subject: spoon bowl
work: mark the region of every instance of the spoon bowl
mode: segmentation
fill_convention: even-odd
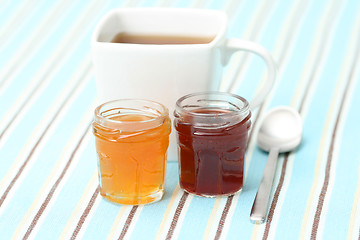
[[[268,112],[264,119],[259,131],[257,139],[258,146],[262,149],[269,152],[273,148],[277,148],[281,152],[286,152],[290,151],[294,149],[299,145],[301,141],[302,131],[302,121],[300,116],[298,112],[292,108],[284,106],[280,106],[282,107],[277,107]]]

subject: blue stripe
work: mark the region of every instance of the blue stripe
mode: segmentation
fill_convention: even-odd
[[[354,153],[353,150],[358,148],[358,142],[354,140],[353,136],[360,136],[360,128],[356,127],[360,121],[360,113],[357,109],[360,101],[360,94],[354,94],[351,100],[352,103],[349,110],[348,115],[344,124],[344,133],[338,138],[338,142],[342,142],[339,148],[339,154],[337,157],[336,173],[331,176],[335,178],[335,181],[331,195],[330,203],[326,213],[325,226],[323,234],[324,239],[331,239],[329,238],[339,239],[347,236],[350,218],[358,180],[355,176],[358,176],[360,157],[360,153]],[[355,89],[355,93],[359,93],[360,91],[359,77],[357,77],[357,85]],[[334,219],[341,219],[341,221],[334,221]],[[341,141],[346,139],[350,140],[348,141]],[[332,230],[336,228],[336,232]]]
[[[50,173],[62,150],[66,145],[66,141],[60,142],[58,136],[64,136],[63,140],[68,139],[74,131],[78,124],[74,119],[80,120],[85,113],[79,109],[87,110],[90,103],[89,96],[95,97],[95,85],[91,83],[90,87],[84,89],[83,98],[78,101],[86,106],[68,113],[73,117],[69,118],[64,118],[62,122],[46,144],[41,152],[38,159],[32,159],[35,163],[21,185],[17,190],[8,206],[3,213],[0,222],[4,221],[14,215],[13,221],[16,222],[6,229],[5,236],[11,236],[14,232],[23,215],[36,197],[44,181]],[[77,70],[84,57],[89,51],[88,40],[93,29],[89,27],[81,42],[71,56],[72,56],[61,69],[59,74],[56,75],[49,85],[23,119],[8,139],[1,151],[2,156],[11,155],[7,158],[13,159],[13,154],[19,152],[21,148],[27,140],[33,129],[40,121],[43,116],[41,114],[50,110],[53,101],[57,94],[58,90],[63,88],[71,79],[71,75]],[[1,161],[1,173],[5,174],[4,170],[8,169],[11,162]],[[27,199],[27,201],[19,206],[20,199]],[[78,5],[78,10],[73,9],[74,13],[78,12],[82,5]],[[95,24],[96,20],[95,15],[92,22],[88,23]],[[68,18],[68,22],[63,22],[69,25],[72,19]],[[106,9],[103,9],[99,14],[104,13]],[[29,128],[29,122],[34,126]]]
[[[352,152],[354,149],[358,149],[358,144],[352,136],[360,136],[360,128],[357,127],[360,121],[360,113],[358,110],[358,103],[360,103],[360,94],[355,94],[360,92],[359,76],[354,75],[356,83],[349,108],[348,115],[341,117],[345,117],[344,128],[342,135],[337,134],[337,144],[339,147],[339,155],[335,156],[337,164],[332,168],[336,168],[336,173],[330,176],[335,179],[329,206],[327,212],[325,226],[323,234],[324,239],[328,239],[332,238],[337,239],[347,235],[350,218],[358,179],[354,178],[358,173],[360,158],[360,154]],[[331,57],[331,59],[338,59],[339,55],[344,51],[344,54],[348,44],[343,43],[350,43],[350,38],[358,37],[353,34],[352,30],[355,25],[358,30],[360,28],[359,23],[354,24],[355,18],[358,14],[359,10],[358,2],[354,1],[348,3],[347,10],[342,19],[342,30],[343,34],[335,36],[335,46],[342,46],[332,51],[338,53]],[[342,67],[344,61],[337,62],[330,65]],[[359,56],[355,56],[355,60],[359,65]],[[341,219],[341,221],[333,221],[333,219]],[[341,210],[338,206],[342,206]],[[331,230],[336,229],[336,231]]]
[[[176,163],[170,162],[167,165],[165,192],[162,200],[154,204],[146,205],[141,212],[138,220],[135,226],[131,239],[140,239],[144,238],[144,233],[147,239],[155,239],[156,234],[165,212],[170,201],[171,200],[172,192],[175,188],[178,182],[177,178],[178,174],[177,170],[178,168]],[[107,235],[112,227],[115,219],[120,209],[118,205],[112,204],[101,198],[101,201],[92,218],[86,231],[84,236],[85,240],[89,238],[100,239]],[[103,216],[106,211],[106,217]],[[125,219],[128,217],[125,213]],[[127,206],[127,208],[131,208],[131,206]]]
[[[48,214],[42,218],[44,218],[44,222],[40,225],[40,229],[36,235],[36,239],[45,239],[49,238],[54,239],[58,239],[67,223],[77,204],[81,198],[84,190],[90,181],[96,167],[96,163],[93,161],[88,161],[96,155],[94,143],[91,139],[89,143],[83,142],[82,145],[87,144],[84,150],[81,154],[79,149],[72,160],[71,167],[74,167],[73,172],[69,173],[69,169],[65,178],[70,174],[71,174],[67,181],[63,180],[64,187],[60,189],[58,188],[55,192],[59,194],[57,198],[53,197],[51,203],[55,206],[62,206],[61,208],[55,207],[52,208],[48,207]],[[83,92],[74,103],[69,110],[68,115],[74,116],[74,119],[67,118],[63,119],[56,132],[57,139],[67,139],[79,128],[83,129],[87,126],[79,126],[81,117],[89,107],[89,102],[86,101],[88,93],[94,93],[94,87],[91,83],[85,87]],[[52,139],[49,142],[52,146],[59,145],[55,147],[48,147],[46,151],[42,155],[47,156],[49,160],[53,155],[53,162],[58,161],[58,158],[67,143],[56,141],[56,139]],[[74,150],[76,146],[73,145],[70,150]],[[52,153],[52,151],[59,152],[56,154]],[[75,117],[77,117],[78,121],[74,121]],[[64,163],[70,159],[64,159]],[[50,167],[54,167],[52,163]],[[79,111],[80,108],[84,111]]]
[[[13,27],[6,35],[7,37],[4,45],[2,44],[0,50],[4,47],[7,51],[9,43],[10,44],[19,44],[15,42],[22,42],[22,43],[26,42],[27,38],[26,36],[27,36],[32,33],[31,32],[30,30],[39,23],[31,22],[35,20],[38,21],[46,14],[46,11],[41,11],[44,7],[48,8],[52,7],[53,4],[54,6],[54,2],[46,2],[42,1],[38,1],[34,7],[30,5],[30,9],[23,15],[16,15],[18,20],[19,19],[20,19],[15,26],[11,26]],[[19,10],[21,11],[23,10],[20,6]],[[14,37],[15,34],[18,37]]]
[[[277,5],[272,8],[274,8],[270,14],[269,18],[262,24],[264,30],[258,34],[258,40],[254,39],[248,39],[257,42],[262,45],[266,48],[269,49],[273,48],[273,45],[276,44],[276,39],[280,32],[280,28],[283,23],[283,18],[287,16],[288,11],[290,11],[290,7],[295,3],[292,1],[283,1],[279,0],[281,1],[277,1]],[[262,76],[266,69],[265,65],[262,59],[258,57],[252,58],[253,56],[247,60],[251,62],[248,69],[242,69],[242,71],[246,71],[243,77],[240,87],[236,91],[236,93],[244,97],[250,101],[252,98],[260,82]],[[269,11],[269,9],[266,10]],[[246,91],[243,90],[246,89]]]
[[[329,55],[324,58],[324,68],[319,70],[320,64],[315,62],[319,74],[305,119],[303,141],[296,153],[286,174],[290,181],[286,192],[281,192],[284,202],[278,204],[275,218],[279,221],[270,227],[276,239],[298,239],[310,191],[315,178],[314,171],[321,141],[330,142],[333,125],[328,126],[327,140],[322,135],[339,80],[345,82],[349,79],[340,79],[340,72],[344,66],[349,42],[356,37],[352,29],[359,29],[359,23],[353,23],[360,10],[360,2],[356,0],[342,1],[344,8],[336,9],[338,18],[328,20],[338,24],[330,27],[334,34],[325,39],[329,44]],[[87,114],[96,94],[95,80],[91,79],[59,118],[46,139],[31,160],[32,167],[28,166],[23,174],[24,180],[12,190],[5,204],[0,207],[0,238],[8,239],[13,236],[23,218],[40,193],[56,164],[60,159],[64,166],[69,158],[59,159],[75,133],[79,131],[78,139],[87,126],[80,126],[82,118]],[[64,60],[43,91],[19,120],[18,125],[1,140],[0,157],[0,180],[2,181],[23,149],[36,143],[37,139],[29,139],[33,133],[42,134],[34,129],[54,110],[56,97],[70,84],[81,79],[71,79],[80,70],[85,59],[90,53],[90,37],[95,25],[106,11],[133,2],[125,0],[100,3],[86,26],[73,35],[72,41],[67,48],[73,48],[65,56],[63,51],[57,60]],[[334,186],[328,189],[329,205],[324,209],[320,224],[324,224],[323,239],[342,239],[347,236],[350,218],[357,185],[360,156],[357,152],[357,137],[360,133],[358,104],[360,100],[360,76],[356,77],[349,111],[344,116],[343,131],[338,134],[335,144],[338,154],[333,156],[337,164],[332,166],[335,173],[331,175]],[[39,80],[34,78],[37,73],[46,73],[45,65],[60,45],[71,28],[81,21],[80,17],[91,4],[85,0],[78,0],[68,4],[62,13],[54,19],[54,23],[39,37],[45,42],[37,42],[13,67],[30,57],[28,63],[11,79],[1,76],[0,81],[10,81],[0,96],[0,120],[12,110],[16,110],[14,104],[24,93],[28,85]],[[59,238],[82,197],[96,168],[96,156],[93,136],[89,132],[90,140],[83,143],[74,158],[71,166],[72,172],[68,172],[52,199],[37,225],[37,232],[33,231],[31,237],[38,239],[55,239]],[[289,105],[295,94],[305,90],[297,88],[307,65],[315,38],[321,29],[317,28],[329,4],[326,0],[310,1],[301,21],[292,27],[299,31],[294,37],[294,47],[286,50],[289,55],[288,61],[281,68],[282,74],[268,108],[280,105]],[[28,42],[29,38],[44,21],[45,16],[57,5],[65,4],[55,1],[34,1],[26,14],[17,15],[30,0],[0,1],[0,24],[4,40],[0,44],[0,65],[1,71],[14,58],[16,53]],[[250,163],[244,188],[237,201],[233,202],[234,212],[230,212],[227,219],[229,231],[225,239],[250,239],[255,227],[249,220],[250,211],[268,155],[255,147]],[[226,5],[234,15],[229,21],[228,36],[242,38],[256,12],[266,3],[262,1],[238,0],[219,1],[215,0],[143,0],[130,7],[151,7],[161,5],[171,7],[188,7],[199,3],[199,8],[212,9],[223,9]],[[178,183],[178,164],[170,161],[167,170],[165,196],[161,202],[144,206],[136,221],[130,239],[150,239],[156,236],[174,190]],[[183,212],[184,223],[177,225],[178,239],[197,239],[203,237],[216,199],[193,197],[187,212]],[[278,0],[272,2],[273,6],[269,17],[256,32],[258,42],[274,53],[280,40],[280,35],[295,1]],[[108,236],[121,209],[119,205],[109,203],[98,196],[98,205],[88,217],[83,229],[84,239],[102,239]],[[250,100],[266,70],[261,58],[249,58],[249,69],[243,68],[244,78],[237,92]],[[2,31],[14,15],[22,19],[10,33]],[[324,167],[328,152],[328,146],[324,149],[319,178],[319,188],[323,183]],[[275,185],[278,181],[283,156],[281,154]],[[264,226],[260,226],[257,233],[261,237]],[[41,47],[32,54],[31,50],[37,46]],[[116,230],[120,231],[124,227],[121,223]],[[75,229],[78,218],[70,230]],[[342,96],[337,96],[336,101],[340,101]],[[74,142],[69,151],[76,147]],[[309,224],[314,220],[310,215]],[[219,226],[215,220],[213,227]],[[319,199],[315,194],[314,201]],[[170,222],[173,216],[169,215]]]
[[[139,5],[142,5],[139,7],[159,7],[157,6],[165,0],[151,0],[147,1],[147,0],[143,2]]]
[[[203,237],[205,229],[207,225],[209,217],[213,208],[216,199],[210,198],[204,198],[194,197],[190,204],[190,205],[184,219],[179,236],[179,239],[189,239],[190,237],[194,239],[200,239]],[[257,4],[257,1],[246,1],[244,4],[240,5],[240,10],[233,22],[237,24],[241,21],[241,23],[247,23]],[[233,27],[229,29],[229,36],[241,36],[241,34],[237,34],[243,32],[245,28],[245,24],[244,27]],[[245,191],[245,190],[241,194],[242,197]],[[225,74],[226,69],[224,69]]]
[[[51,30],[47,32],[53,34],[42,44],[41,49],[47,49],[47,51],[37,51],[34,56],[22,70],[16,75],[4,94],[0,95],[0,116],[2,116],[11,109],[11,104],[15,102],[21,95],[24,86],[26,86],[32,80],[31,76],[35,76],[38,71],[43,71],[43,65],[47,62],[51,55],[56,49],[68,30],[68,26],[78,17],[78,13],[77,9],[81,6],[79,0],[74,7],[70,9],[66,9],[62,16],[63,16],[63,22],[60,23],[61,17],[56,20],[54,25],[50,27]],[[4,55],[4,59],[11,59],[12,55],[15,54],[23,42],[13,42],[17,45],[13,45],[9,46],[9,53],[7,50]],[[24,27],[29,30],[24,31],[27,35],[36,30],[30,27],[31,25],[38,26],[43,19],[35,17],[36,18],[28,22],[30,23],[29,27],[25,26]],[[44,9],[48,9],[47,8],[46,4],[42,12],[46,12]],[[16,35],[16,40],[17,38],[24,39],[19,37],[21,36]],[[20,64],[23,60],[20,57]],[[41,18],[45,14],[41,15],[39,14]],[[42,37],[46,38],[46,34]],[[71,3],[68,5],[71,6]]]
[[[326,71],[322,72],[319,81],[315,94],[311,100],[311,104],[306,118],[304,121],[304,127],[303,144],[297,151],[294,162],[292,175],[281,213],[281,217],[278,223],[278,228],[282,231],[278,231],[276,236],[280,238],[292,236],[298,236],[301,226],[309,194],[314,178],[313,172],[318,155],[319,145],[322,139],[322,132],[326,119],[335,88],[339,73],[341,64],[343,61],[345,48],[339,44],[339,51],[331,51],[329,56],[326,60]],[[338,26],[332,26],[340,31],[346,36],[352,37],[342,30],[348,29],[345,27],[346,22],[341,21]],[[352,15],[350,10],[355,6],[349,6],[341,16]],[[335,35],[333,39],[328,40],[333,41],[332,45],[336,44],[339,38]],[[308,38],[308,34],[300,36],[299,40]],[[290,202],[297,201],[296,210]],[[324,148],[324,156],[327,157],[328,149]],[[309,24],[314,24],[314,21],[310,21]],[[291,216],[292,222],[288,220]],[[299,199],[299,195],[304,197]],[[309,221],[314,220],[310,217]],[[306,178],[303,177],[306,172]],[[322,184],[321,180],[318,184]]]
[[[243,191],[240,196],[235,209],[233,216],[237,216],[231,219],[230,227],[229,231],[234,234],[227,237],[230,239],[235,239],[235,236],[240,234],[246,239],[250,239],[252,234],[251,230],[254,226],[249,220],[250,209],[259,185],[266,162],[268,154],[255,147],[253,154],[248,170],[247,177]],[[284,1],[282,0],[277,3],[267,21],[262,24],[265,25],[263,34],[259,36],[260,42],[265,46],[270,46],[275,43],[267,36],[277,35],[282,27],[283,19],[294,3],[289,4],[289,1]],[[251,100],[251,93],[255,91],[263,72],[257,69],[265,69],[261,59],[254,59],[251,63],[249,68],[245,75],[240,88],[237,93]],[[241,90],[244,89],[251,90],[245,92]]]
[[[59,89],[62,89],[70,80],[73,73],[80,68],[77,67],[81,62],[88,51],[86,44],[90,33],[89,28],[87,37],[83,38],[84,44],[79,44],[75,51],[69,56],[73,56],[60,68],[59,73],[53,77],[56,80],[51,81],[49,85],[23,119],[12,133],[10,137],[6,140],[4,147],[0,150],[0,154],[5,154],[2,156],[7,156],[12,159],[14,154],[20,151],[28,139],[34,128],[40,121],[45,110],[49,109],[57,94]],[[23,75],[16,79],[19,81],[13,81],[13,83],[7,90],[5,95],[18,92],[17,89],[21,88],[23,79],[29,79],[25,77],[32,74],[25,70],[19,75]],[[11,162],[1,162],[0,176],[3,177]],[[75,7],[72,11],[74,18],[76,15],[77,10]],[[70,21],[75,21],[70,16],[64,15]],[[12,102],[8,101],[5,104],[11,106]],[[26,67],[29,71],[32,71],[31,67]],[[78,4],[77,6],[79,10],[82,6]],[[44,48],[49,47],[44,44]],[[3,105],[5,101],[0,101]],[[29,128],[28,123],[32,123]],[[34,63],[39,61],[30,61]],[[58,36],[54,36],[55,40]],[[41,64],[39,64],[39,68],[41,68]],[[43,54],[45,51],[41,51]]]
[[[20,0],[15,3],[17,4],[14,4],[14,0],[10,1],[10,0],[5,3],[5,4],[1,6],[0,11],[0,22],[3,23],[4,23],[14,15],[19,10],[20,10],[22,5],[29,1],[30,0]]]

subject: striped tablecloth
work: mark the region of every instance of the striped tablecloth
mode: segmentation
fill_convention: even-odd
[[[184,0],[133,1],[121,0],[0,0],[0,239],[232,239],[359,239],[360,213],[360,60],[360,1],[356,0]],[[177,163],[169,161],[167,169],[166,192],[162,201],[146,206],[122,206],[109,203],[100,197],[97,179],[94,140],[90,129],[96,94],[90,54],[90,37],[96,23],[108,10],[119,7],[148,7],[152,6],[221,9],[227,12],[230,18],[229,37],[237,37],[254,41],[263,45],[274,55],[279,67],[278,79],[266,102],[253,115],[253,127],[246,155],[246,173],[245,186],[241,195],[210,199],[191,196],[179,189]],[[268,155],[256,147],[256,136],[261,118],[267,110],[279,105],[290,105],[300,111],[304,124],[303,142],[296,152],[280,155],[272,195],[269,217],[264,225],[252,225],[249,220],[249,214]],[[261,60],[247,55],[238,54],[230,61],[223,78],[241,77],[241,83],[234,92],[250,99],[264,78],[265,66]],[[237,64],[241,64],[241,70],[235,71]]]

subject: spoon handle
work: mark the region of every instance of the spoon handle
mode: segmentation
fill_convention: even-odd
[[[269,200],[274,177],[275,173],[279,150],[274,148],[270,150],[269,155],[264,171],[263,176],[252,207],[250,217],[251,222],[256,223],[262,223],[265,221],[267,213]]]

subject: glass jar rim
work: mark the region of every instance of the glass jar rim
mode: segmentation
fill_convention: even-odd
[[[185,113],[190,116],[199,117],[229,117],[237,115],[248,115],[250,109],[249,102],[244,98],[238,95],[232,93],[216,91],[203,91],[205,92],[200,92],[188,94],[178,99],[176,103],[176,108],[175,112],[181,113]],[[206,113],[196,112],[189,110],[186,109],[187,105],[183,106],[181,104],[184,100],[195,97],[203,95],[204,96],[225,96],[233,98],[241,101],[244,105],[240,108],[236,105],[234,104],[230,104],[235,107],[235,109],[231,111],[218,113]]]
[[[106,102],[102,104],[95,108],[94,115],[94,122],[95,122],[103,127],[120,130],[129,131],[140,131],[154,128],[163,124],[168,117],[169,113],[168,109],[163,105],[155,101],[143,99],[133,99],[129,98],[127,99],[119,99]],[[123,121],[111,119],[103,114],[111,110],[115,110],[117,109],[123,109],[129,113],[131,112],[138,113],[151,113],[151,117],[150,119],[135,121]]]

